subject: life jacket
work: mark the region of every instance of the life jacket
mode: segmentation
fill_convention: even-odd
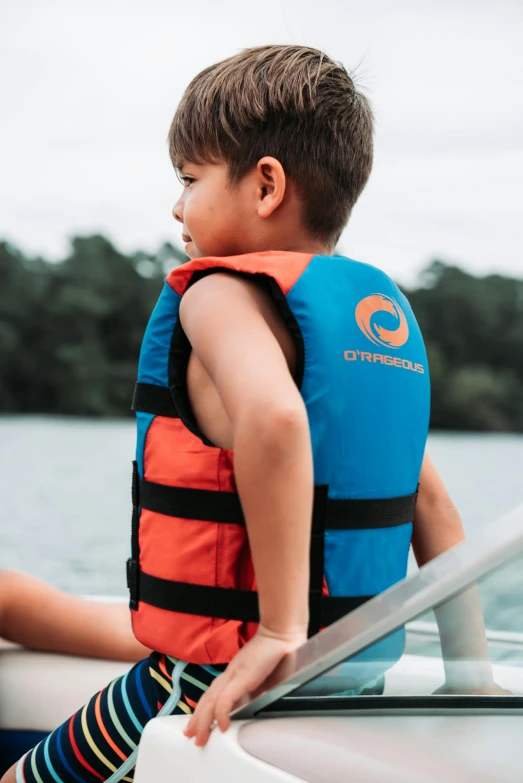
[[[259,618],[255,578],[245,523],[235,485],[233,452],[213,445],[198,428],[188,397],[186,376],[191,347],[179,320],[179,305],[186,289],[203,276],[215,272],[239,273],[263,287],[273,300],[297,348],[295,380],[305,403],[310,426],[315,480],[310,559],[310,636],[405,577],[417,489],[429,421],[429,381],[427,359],[421,333],[407,299],[385,273],[371,266],[342,257],[271,251],[228,257],[206,257],[186,263],[170,272],[144,334],[133,404],[137,419],[137,445],[134,465],[131,555],[126,568],[135,636],[147,647],[196,664],[228,663],[255,632]],[[403,640],[397,638],[387,656],[400,657]]]

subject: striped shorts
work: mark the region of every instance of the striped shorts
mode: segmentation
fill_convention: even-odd
[[[152,653],[149,657],[139,662],[125,675],[116,679],[92,698],[87,704],[24,756],[18,763],[16,770],[17,783],[95,783],[107,780],[128,758],[137,746],[145,726],[149,720],[157,715],[173,691],[172,674],[177,660],[159,653]],[[180,677],[181,695],[176,707],[169,714],[191,714],[202,694],[222,671],[222,667],[217,668],[188,663]],[[122,780],[133,781],[134,766]]]

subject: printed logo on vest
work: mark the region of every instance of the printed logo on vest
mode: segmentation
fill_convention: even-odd
[[[345,361],[359,361],[385,365],[410,370],[423,375],[425,372],[424,366],[419,363],[414,363],[407,359],[402,359],[397,356],[395,357],[378,353],[374,353],[357,350],[347,350],[343,352]]]
[[[362,299],[358,304],[355,311],[355,317],[359,328],[368,339],[375,344],[389,348],[399,348],[407,342],[409,335],[409,330],[405,315],[396,300],[386,295],[376,293]],[[375,315],[380,312],[386,312],[394,316],[398,324],[396,329],[389,330],[376,323]]]

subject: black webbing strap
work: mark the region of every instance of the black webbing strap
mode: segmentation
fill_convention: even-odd
[[[139,515],[138,482],[139,480],[137,462],[133,460],[132,483],[132,510],[131,533],[131,556],[127,561],[127,584],[130,594],[130,600],[129,604],[131,609],[138,609],[138,590],[139,568],[139,542],[138,537]]]
[[[257,592],[206,586],[168,580],[140,571],[140,600],[161,609],[189,614],[235,620],[246,622],[259,622],[258,597]],[[321,615],[320,627],[328,626],[367,601],[373,596],[363,596],[359,597],[322,597],[320,611]]]
[[[168,388],[153,384],[145,383],[137,383],[135,386],[131,409],[134,411],[144,412],[167,417],[179,418],[175,405]]]
[[[367,528],[380,528],[405,524],[413,520],[417,496],[417,491],[411,495],[380,499],[329,499],[327,514],[327,529]]]
[[[239,498],[236,493],[207,490],[196,490],[183,487],[172,487],[148,481],[138,478],[139,504],[142,508],[165,515],[207,521],[236,523],[241,525],[245,524]]]
[[[332,624],[347,614],[353,611],[374,597],[372,594],[368,596],[336,597],[323,597],[321,603],[321,627],[326,627]]]
[[[326,498],[324,486],[317,485],[314,492],[313,533],[325,529],[351,529],[391,527],[412,522],[417,494],[387,499],[371,500],[331,499]],[[139,505],[143,508],[169,516],[207,521],[245,524],[239,498],[237,493],[166,486],[138,478]]]

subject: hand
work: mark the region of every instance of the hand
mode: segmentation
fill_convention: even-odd
[[[254,637],[241,649],[230,663],[224,673],[218,676],[200,699],[183,734],[189,738],[196,737],[195,744],[202,747],[206,744],[215,721],[222,732],[226,731],[230,724],[229,715],[235,704],[242,696],[255,690],[269,675],[285,655],[305,643],[307,639],[306,630],[283,634],[276,633],[260,624]]]

